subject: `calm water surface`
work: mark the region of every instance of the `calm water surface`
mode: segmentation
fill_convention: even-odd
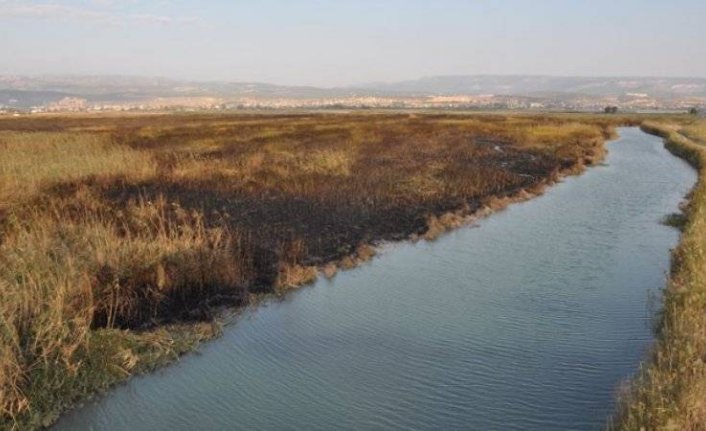
[[[481,222],[478,228],[461,228],[432,243],[403,244],[387,249],[371,263],[292,294],[285,300],[247,311],[238,323],[227,328],[224,337],[203,347],[200,354],[189,355],[176,365],[136,379],[64,417],[54,430],[266,430],[395,429],[556,430],[601,428],[611,410],[617,385],[634,371],[650,343],[654,298],[664,285],[670,250],[677,242],[679,232],[658,223],[663,216],[675,210],[696,179],[694,171],[664,150],[660,140],[633,129],[621,129],[621,138],[610,144],[606,165],[593,168],[581,176],[569,178],[537,199],[514,206]]]

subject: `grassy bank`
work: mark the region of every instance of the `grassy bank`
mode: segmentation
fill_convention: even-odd
[[[563,173],[576,171],[603,158],[603,141],[613,134],[613,126],[637,120],[612,116],[547,116],[370,114],[80,116],[0,118],[0,428],[32,429],[47,425],[74,402],[110,385],[171,360],[219,331],[213,320],[220,306],[242,306],[261,296],[281,292],[312,280],[320,270],[332,277],[338,267],[349,267],[371,255],[370,245],[380,241],[435,235],[465,216],[528,189],[540,189]]]
[[[685,210],[685,222],[679,246],[673,251],[671,272],[664,295],[664,305],[659,317],[657,333],[658,340],[649,360],[641,369],[623,396],[612,428],[622,430],[706,430],[706,145],[706,120],[683,120],[679,122],[647,122],[642,126],[645,131],[663,137],[667,148],[676,155],[685,159],[698,170],[699,179],[691,194],[688,206]]]

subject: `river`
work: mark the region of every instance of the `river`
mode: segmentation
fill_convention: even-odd
[[[661,140],[633,128],[623,128],[619,139],[610,143],[606,162],[551,188],[541,197],[514,205],[472,226],[458,229],[433,242],[403,243],[384,247],[382,253],[370,263],[299,290],[280,300],[246,310],[234,325],[227,326],[223,337],[207,344],[178,363],[147,376],[138,377],[64,416],[53,430],[248,430],[413,429],[536,430],[599,429],[612,411],[617,387],[634,372],[653,340],[651,326],[669,265],[669,251],[678,241],[678,230],[660,224],[662,217],[674,211],[696,180],[696,172],[664,149]]]

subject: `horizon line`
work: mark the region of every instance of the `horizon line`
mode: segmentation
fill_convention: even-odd
[[[162,75],[116,74],[74,73],[76,74],[56,73],[27,74],[23,73],[0,73],[0,79],[7,78],[31,78],[35,79],[42,78],[116,78],[149,79],[168,81],[179,83],[217,83],[266,85],[282,87],[294,87],[324,89],[353,89],[368,85],[388,85],[419,81],[427,79],[442,78],[487,77],[504,77],[508,78],[517,77],[583,79],[689,79],[706,81],[706,77],[698,76],[643,75],[575,75],[519,73],[484,73],[462,74],[448,74],[428,75],[410,79],[368,81],[363,83],[331,86],[304,84],[280,84],[274,82],[230,79],[200,79],[169,77]]]

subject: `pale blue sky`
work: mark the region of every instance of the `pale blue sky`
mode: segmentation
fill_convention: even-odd
[[[383,1],[361,0],[203,0],[0,0],[0,74],[121,74],[162,76],[184,79],[249,81],[326,86],[410,79],[433,75],[464,74],[539,74],[591,76],[620,75],[706,77],[706,0],[391,0]]]

